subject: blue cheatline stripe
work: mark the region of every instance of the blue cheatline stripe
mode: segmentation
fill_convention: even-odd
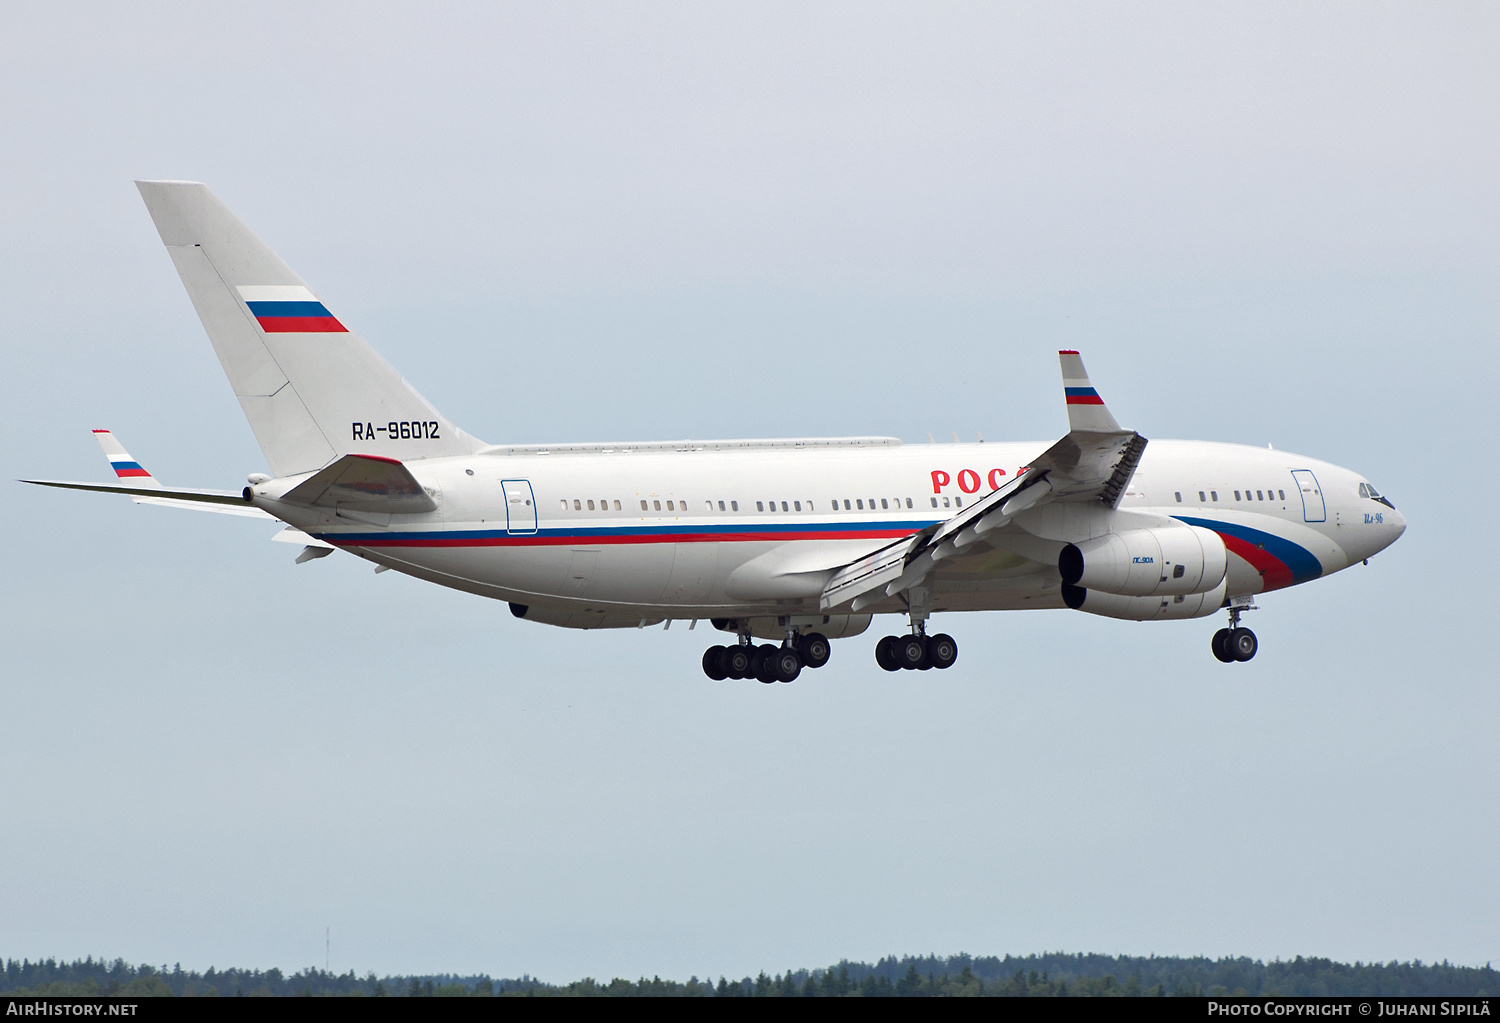
[[[367,540],[390,542],[415,541],[478,541],[518,536],[534,539],[576,539],[582,541],[620,537],[739,537],[747,534],[768,535],[789,540],[804,538],[839,538],[827,534],[906,533],[916,532],[940,520],[915,520],[875,522],[789,523],[758,521],[729,525],[683,524],[652,526],[585,527],[549,527],[518,534],[503,528],[388,532],[343,532],[314,534],[320,538],[352,544]]]
[[[1315,555],[1302,546],[1275,534],[1234,523],[1183,516],[1175,516],[1180,521],[1249,543],[1284,563],[1292,573],[1294,584],[1321,577],[1324,568]]]
[[[111,460],[111,465],[115,470],[130,469],[139,469],[143,468],[138,462],[132,461],[115,461]]]
[[[1097,391],[1092,387],[1065,387],[1065,396],[1071,397],[1082,396],[1097,396]]]
[[[275,318],[292,317],[328,317],[332,315],[320,301],[251,301],[246,303],[256,317],[271,317]]]

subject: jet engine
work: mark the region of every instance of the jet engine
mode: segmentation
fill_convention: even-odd
[[[1096,615],[1134,621],[1148,621],[1199,618],[1212,615],[1223,606],[1227,592],[1227,579],[1221,578],[1215,588],[1204,593],[1148,596],[1125,596],[1092,589],[1085,589],[1066,583],[1062,585],[1062,594],[1067,607]]]
[[[1064,583],[1073,587],[1131,597],[1197,594],[1213,590],[1223,581],[1227,568],[1227,553],[1221,538],[1210,530],[1195,526],[1181,525],[1162,528],[1132,530],[1111,534],[1064,547],[1059,556],[1058,567]]]

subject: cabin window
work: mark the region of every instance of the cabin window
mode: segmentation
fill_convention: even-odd
[[[642,511],[648,510],[648,504],[646,500],[640,500],[640,507]]]
[[[957,507],[962,507],[962,498],[956,495],[955,495],[954,499]]]
[[[1234,497],[1236,501],[1241,501],[1241,495],[1239,490],[1234,490]]]
[[[577,511],[581,510],[581,501],[578,499],[573,499],[573,510]]]
[[[851,510],[851,504],[849,499],[844,499],[843,504],[844,510]]]
[[[1182,503],[1182,497],[1181,492],[1175,492],[1176,503]]]
[[[560,503],[561,503],[562,510],[566,511],[568,507],[567,499],[562,499]]]
[[[661,503],[659,499],[652,502],[654,510],[659,511],[661,510]]]
[[[614,510],[618,511],[622,510],[622,506],[620,501],[617,498],[613,503]]]
[[[595,510],[595,504],[594,500],[590,499],[587,502],[587,506],[588,510],[593,511]]]
[[[726,510],[724,501],[720,500],[718,503],[718,510],[722,512]]]
[[[1284,490],[1278,490],[1280,500],[1285,501],[1286,499]]]
[[[764,503],[761,501],[756,501],[757,511],[764,511]]]
[[[1264,500],[1263,492],[1257,489],[1257,500]]]
[[[881,499],[881,506],[882,510],[888,509],[888,504],[887,499]]]
[[[1205,492],[1201,491],[1200,490],[1199,495],[1200,504],[1206,503],[1207,498]]]
[[[1213,502],[1218,502],[1217,490],[1210,492],[1211,497]]]
[[[937,497],[933,497],[930,499],[933,508],[938,507]]]
[[[908,509],[913,508],[913,500],[910,498],[906,498],[906,506]]]
[[[856,505],[858,510],[864,510],[864,504],[863,499],[856,499]]]
[[[794,501],[794,510],[800,512],[802,509],[802,502],[798,501]]]
[[[781,503],[781,510],[784,512],[789,510],[788,503],[789,502],[783,501]]]
[[[731,501],[731,510],[738,512],[738,505],[737,501]]]
[[[950,507],[950,500],[946,495],[943,499],[943,507]]]

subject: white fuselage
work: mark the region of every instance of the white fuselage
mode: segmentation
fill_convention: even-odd
[[[525,606],[549,609],[549,622],[580,627],[626,626],[660,619],[808,615],[818,613],[821,587],[835,568],[951,516],[1004,483],[1048,446],[1044,443],[902,445],[892,440],[506,447],[476,455],[408,461],[406,466],[439,505],[422,515],[377,515],[299,508],[274,500],[298,479],[277,480],[256,489],[256,502],[304,531],[372,561],[424,579]],[[1228,593],[1246,596],[1319,578],[1367,558],[1394,542],[1404,528],[1404,519],[1387,503],[1361,495],[1362,476],[1329,463],[1280,451],[1209,442],[1155,441],[1149,444],[1116,512],[1146,524],[1180,521],[1214,530],[1229,548]],[[1020,553],[980,546],[943,564],[932,585],[933,611],[1063,607],[1056,555],[1067,537],[1051,536],[1039,517],[1034,548]],[[875,613],[902,610],[895,601],[866,609]]]

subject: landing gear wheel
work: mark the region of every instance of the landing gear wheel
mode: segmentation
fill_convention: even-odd
[[[895,659],[900,667],[907,670],[919,670],[928,666],[927,647],[925,637],[913,634],[897,640],[894,645]]]
[[[956,661],[958,654],[957,642],[948,634],[937,634],[927,638],[927,659],[931,667],[942,670],[951,666]]]
[[[796,648],[808,669],[817,669],[826,664],[831,654],[831,643],[823,634],[814,632],[799,637]]]
[[[803,658],[795,648],[788,646],[777,649],[768,659],[775,677],[776,681],[787,683],[794,681],[798,676],[803,666]]]
[[[728,652],[724,646],[716,645],[705,651],[702,661],[703,671],[708,678],[715,680],[722,680],[727,677],[726,656]]]
[[[1247,662],[1254,657],[1258,649],[1258,642],[1253,632],[1247,628],[1236,628],[1230,632],[1226,647],[1232,654],[1236,661]]]
[[[764,644],[756,649],[752,657],[752,673],[755,678],[763,683],[769,684],[777,681],[775,659],[779,649],[771,644]]]
[[[725,649],[724,665],[726,670],[726,677],[733,679],[743,679],[751,677],[751,648],[741,645],[736,645]]]
[[[1217,631],[1211,639],[1211,648],[1214,655],[1218,660],[1224,663],[1231,663],[1236,659],[1233,653],[1229,648],[1229,638],[1232,631],[1226,627]]]
[[[875,659],[880,667],[889,672],[900,670],[901,665],[897,662],[894,647],[897,641],[894,636],[887,636],[878,641],[875,650]]]

